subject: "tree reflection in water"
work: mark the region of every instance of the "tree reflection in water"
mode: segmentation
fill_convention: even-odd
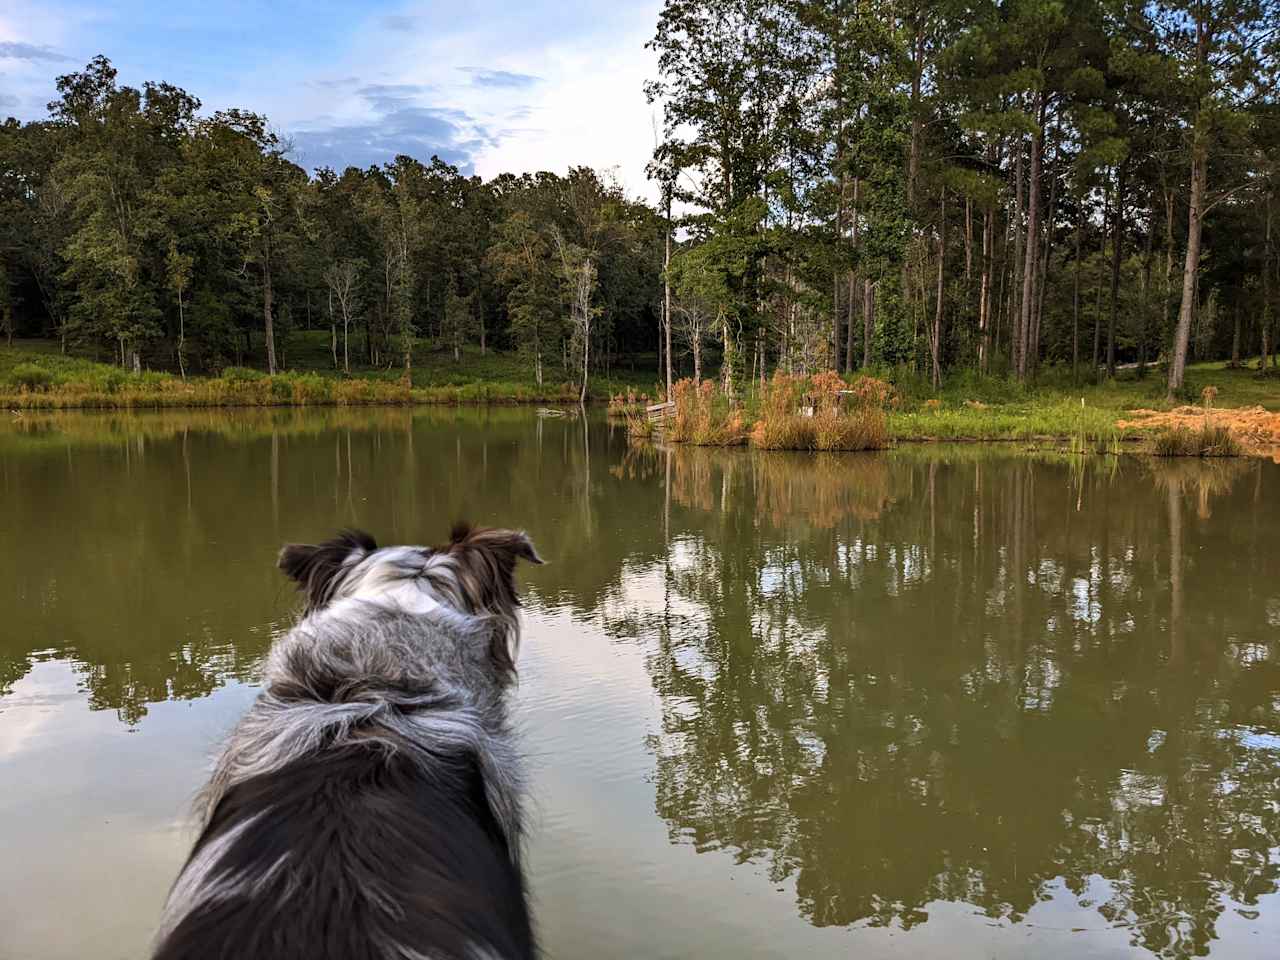
[[[1037,923],[1032,906],[1049,897],[1073,897],[1151,951],[1171,958],[1206,953],[1223,910],[1251,911],[1280,884],[1280,554],[1279,467],[1265,463],[1036,458],[984,448],[902,448],[890,453],[814,456],[732,450],[628,448],[624,430],[578,418],[533,419],[526,410],[260,411],[92,417],[49,415],[0,431],[0,609],[0,696],[44,657],[64,658],[81,674],[87,704],[138,726],[154,701],[201,698],[231,680],[252,682],[290,596],[270,570],[279,543],[353,524],[418,542],[438,537],[454,518],[526,525],[552,563],[527,575],[530,617],[569,611],[589,638],[604,632],[641,645],[662,715],[653,740],[657,810],[675,841],[731,851],[794,883],[800,913],[815,925],[919,925],[935,901],[970,902],[999,923]]]
[[[670,458],[670,496],[687,510],[664,563],[664,609],[634,609],[618,631],[657,636],[648,666],[664,707],[661,733],[654,738],[658,810],[675,838],[765,864],[772,879],[794,876],[800,911],[815,924],[919,924],[933,900],[972,902],[991,917],[1017,923],[1058,882],[1109,923],[1129,926],[1135,943],[1165,957],[1202,955],[1228,899],[1247,909],[1278,886],[1280,678],[1268,608],[1275,610],[1280,571],[1269,549],[1280,529],[1261,501],[1261,465],[1236,463],[1071,468],[1064,462],[921,452],[811,460],[678,448],[653,455]],[[1231,522],[1211,520],[1217,503]]]

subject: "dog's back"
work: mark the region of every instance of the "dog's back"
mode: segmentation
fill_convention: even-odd
[[[199,900],[166,935],[155,954],[159,958],[347,958],[351,959],[531,957],[534,950],[523,882],[487,804],[478,766],[466,757],[443,757],[429,773],[411,755],[355,746],[237,784],[224,796],[193,852],[180,884],[188,884]]]
[[[153,955],[158,958],[272,958],[276,960],[467,960],[533,957],[535,949],[520,862],[520,772],[506,720],[504,691],[513,677],[518,631],[513,573],[517,557],[540,562],[524,535],[459,527],[448,548],[378,548],[367,535],[348,535],[318,546],[285,548],[280,564],[307,592],[307,616],[273,647],[264,670],[264,689],[232,734],[206,790],[204,828],[169,896]]]

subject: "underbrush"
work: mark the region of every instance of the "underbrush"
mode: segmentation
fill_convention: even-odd
[[[1153,442],[1153,455],[1164,457],[1233,457],[1242,455],[1244,449],[1226,426],[1207,424],[1197,429],[1181,426],[1165,429],[1155,435]]]
[[[548,384],[544,387],[506,380],[416,385],[402,373],[385,372],[347,377],[313,371],[270,374],[243,366],[225,366],[217,376],[181,378],[173,373],[149,371],[135,374],[110,365],[46,351],[0,349],[0,404],[11,409],[120,409],[186,407],[411,404],[502,404],[577,402],[579,390],[575,384]]]
[[[678,443],[688,443],[700,446],[725,446],[741,444],[746,438],[746,425],[740,410],[732,409],[711,380],[697,384],[688,378],[674,384],[672,394],[676,406],[666,431],[667,440]]]
[[[681,380],[673,389],[676,408],[666,435],[673,442],[705,446],[735,445],[747,441],[759,449],[841,451],[881,449],[889,444],[888,423],[882,406],[896,397],[889,384],[871,377],[861,377],[851,386],[835,373],[823,373],[812,377],[778,373],[766,384],[754,412],[730,405],[711,380],[696,384],[691,380]]]

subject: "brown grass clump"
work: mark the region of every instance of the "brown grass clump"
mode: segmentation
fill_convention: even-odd
[[[1171,457],[1230,457],[1242,455],[1242,448],[1229,429],[1220,425],[1205,424],[1196,431],[1182,425],[1168,428],[1155,435],[1153,451],[1156,456]]]
[[[855,451],[884,449],[890,444],[887,420],[883,411],[872,406],[841,415],[835,411],[819,411],[813,419],[815,426],[814,448],[821,451]]]
[[[802,415],[801,410],[807,398],[810,384],[808,377],[788,374],[778,371],[766,385],[761,402],[759,417],[752,429],[751,441],[754,446],[764,449],[813,449],[816,428],[811,417]]]
[[[628,437],[634,440],[652,440],[656,431],[655,424],[644,413],[638,414],[628,413],[625,418]]]
[[[892,395],[892,386],[870,377],[860,377],[858,389],[850,391],[843,379],[833,371],[806,377],[778,372],[767,386],[758,419],[751,432],[751,444],[762,449],[844,451],[880,449],[888,445],[888,426],[882,407]]]
[[[730,409],[728,403],[719,394],[716,383],[712,381],[695,382],[690,379],[682,379],[673,385],[673,398],[676,404],[675,413],[669,423],[667,434],[668,440],[703,446],[724,446],[742,443],[745,439],[746,428],[740,412]]]

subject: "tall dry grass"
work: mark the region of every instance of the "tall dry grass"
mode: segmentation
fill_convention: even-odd
[[[762,449],[794,450],[847,451],[882,449],[889,444],[888,424],[883,408],[892,399],[892,386],[870,377],[862,377],[851,387],[835,372],[825,372],[808,377],[778,372],[766,386],[758,418],[751,431],[751,444]]]
[[[697,383],[690,379],[682,379],[673,385],[673,396],[676,406],[667,428],[667,440],[678,443],[688,443],[700,446],[727,446],[743,443],[746,437],[746,425],[740,410],[733,409],[718,391],[717,384],[712,381]]]

